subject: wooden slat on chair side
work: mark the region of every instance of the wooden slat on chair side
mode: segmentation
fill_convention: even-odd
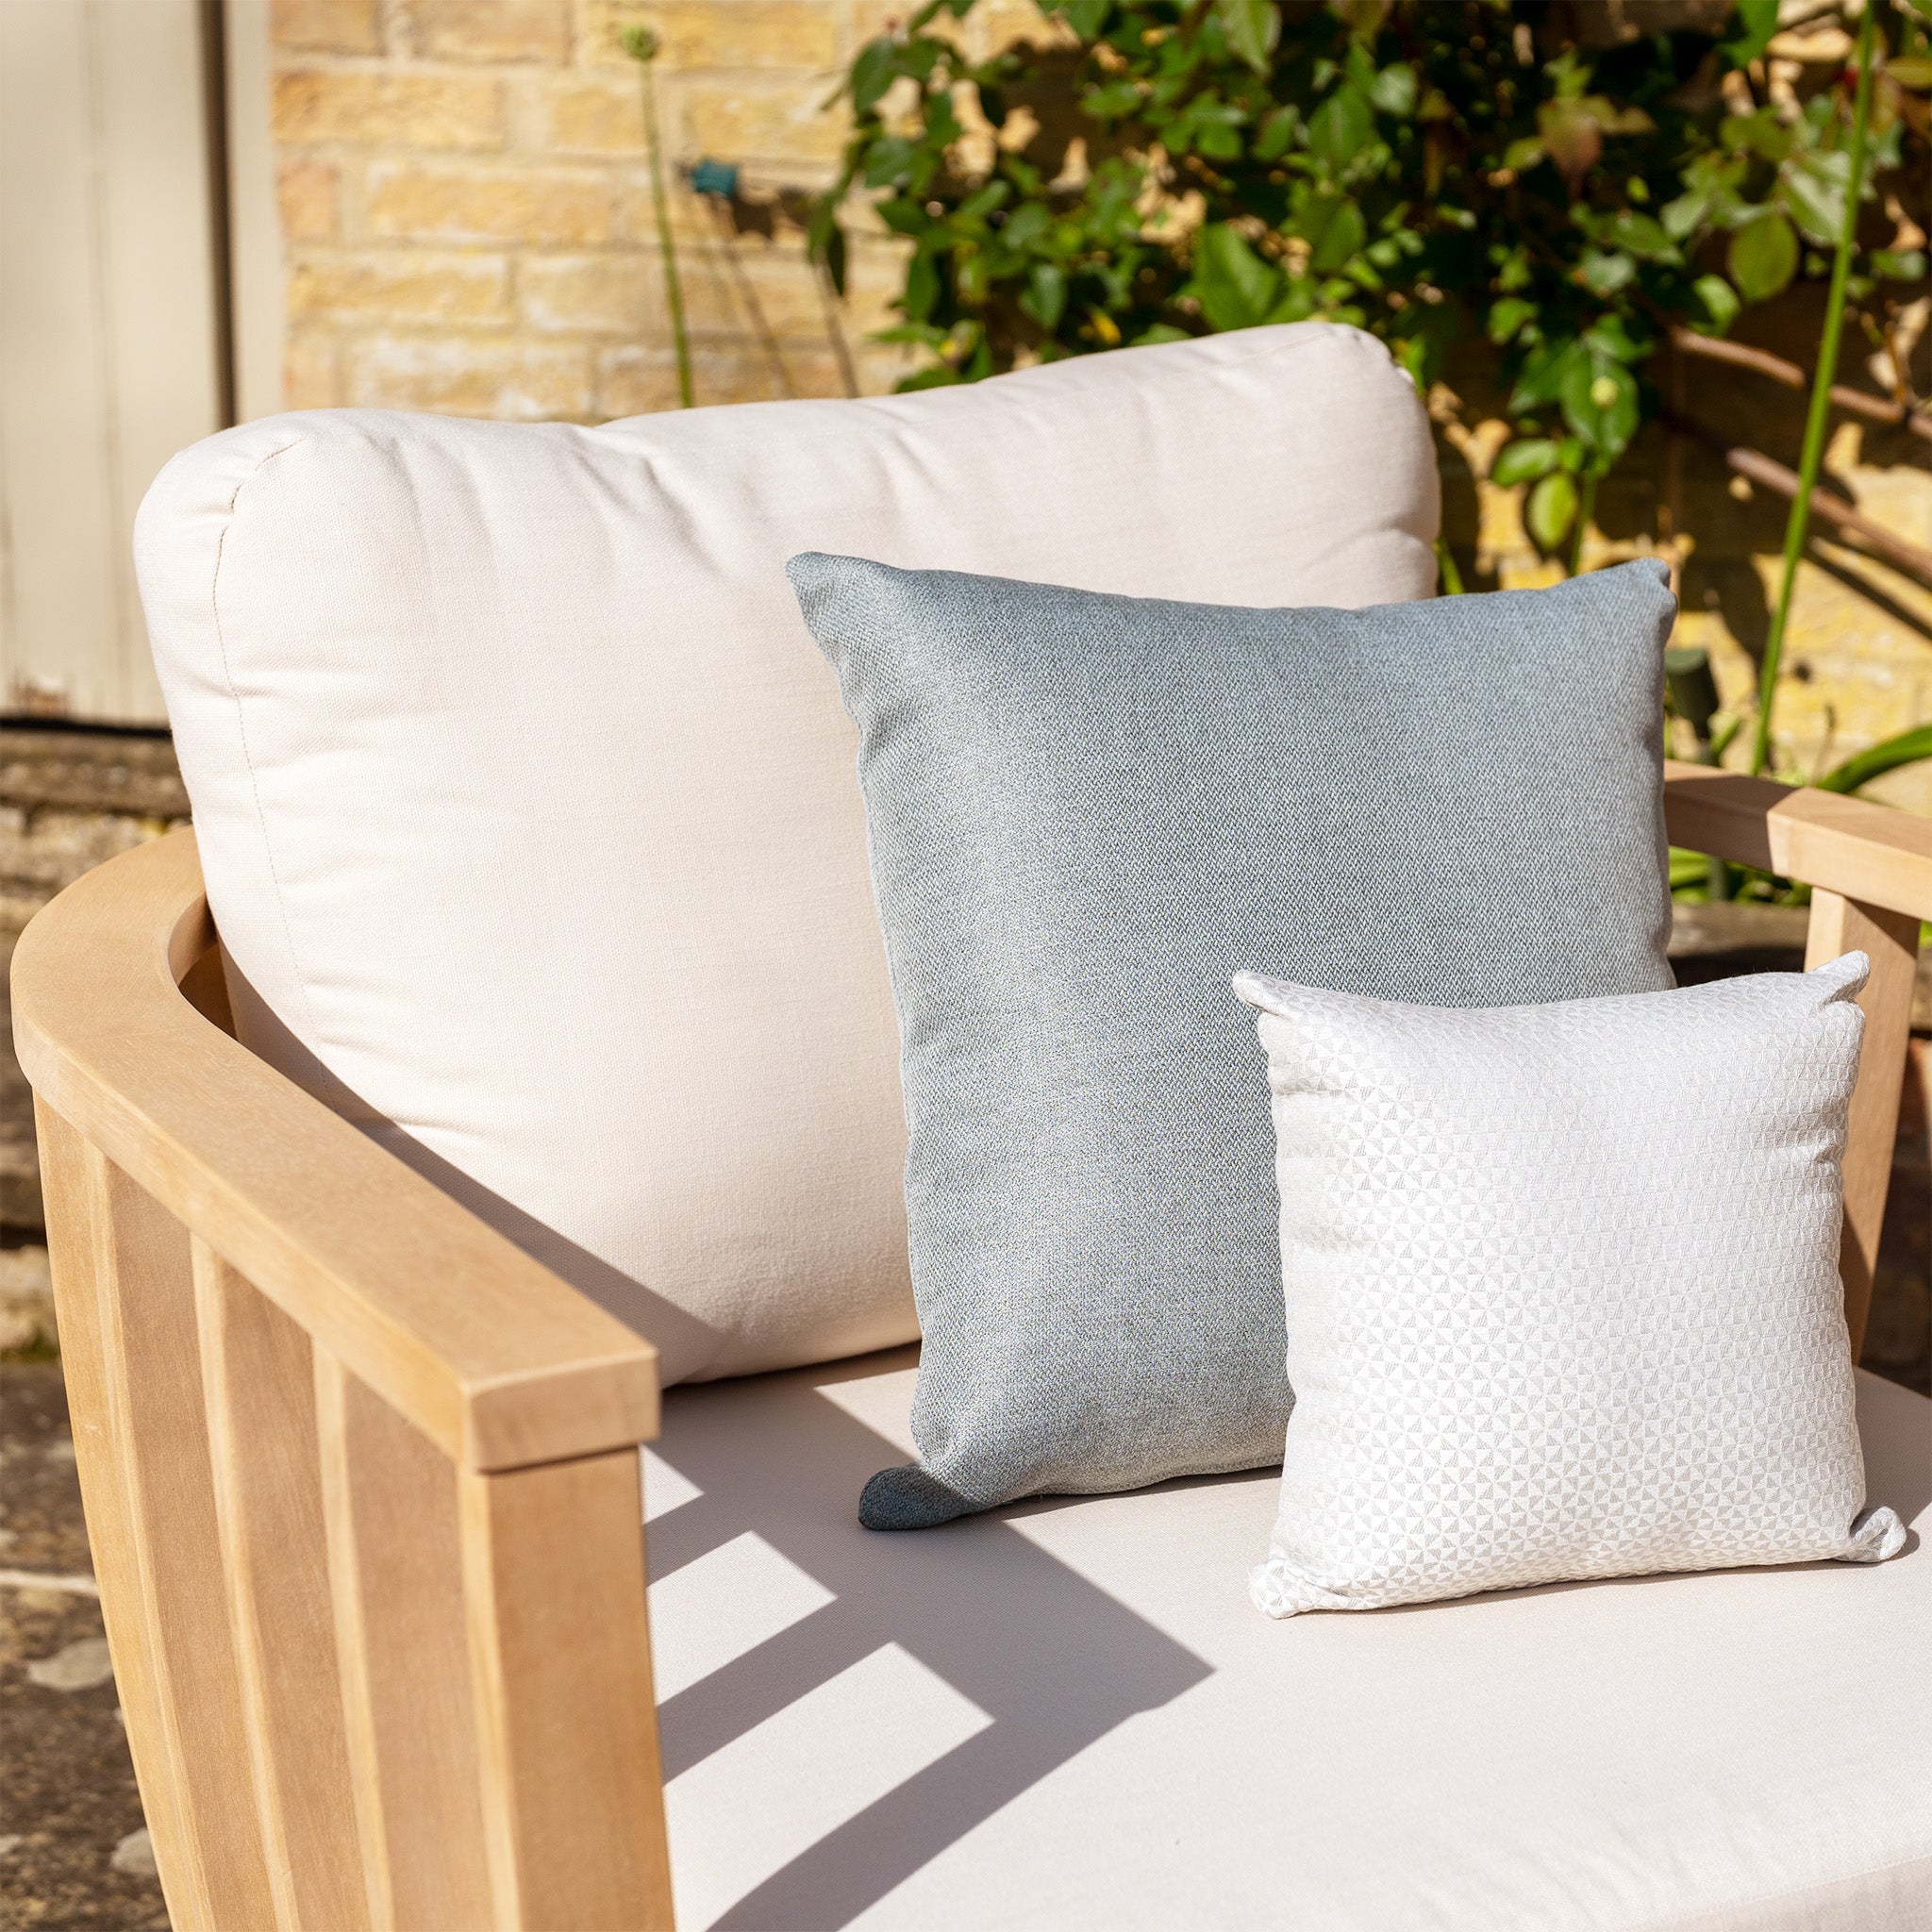
[[[140,1729],[144,1793],[162,1783],[171,1800],[157,1857],[172,1916],[182,1932],[274,1926],[275,1911],[257,1815],[242,1685],[230,1631],[204,1402],[189,1235],[178,1222],[91,1145],[83,1149],[85,1232],[92,1243],[108,1442],[119,1491],[118,1519],[94,1529],[96,1548],[120,1539],[100,1576],[118,1667],[146,1679],[126,1710],[131,1740]]]
[[[74,1128],[37,1097],[36,1117],[48,1244],[69,1411],[91,1551],[116,1677],[116,1687],[144,1811],[172,1916],[180,1926],[209,1923],[208,1896],[186,1822],[181,1815],[141,1610],[119,1448],[109,1415],[87,1175],[88,1149]]]
[[[1921,922],[1917,916],[1851,900],[1830,891],[1813,891],[1807,953],[1807,969],[1858,949],[1871,958],[1871,976],[1858,1000],[1867,1020],[1858,1079],[1850,1108],[1843,1168],[1845,1218],[1840,1257],[1847,1322],[1855,1360],[1861,1351],[1890,1181],[1916,974]]]
[[[485,1760],[486,1824],[499,1932],[575,1932],[593,1925],[672,1932],[670,1881],[646,1611],[640,1465],[637,1456],[620,1452],[504,1474],[460,1473],[462,1541],[473,1665]]]
[[[369,1924],[350,1774],[329,1581],[317,1436],[311,1344],[301,1329],[200,1241],[193,1241],[193,1271],[217,1511],[256,1791],[279,1932],[363,1932]]]
[[[315,1393],[330,1575],[355,1800],[370,1917],[378,1932],[414,1932],[423,1927],[487,1927],[498,1923],[492,1913],[470,1672],[455,1468],[437,1447],[319,1348],[314,1357]]]

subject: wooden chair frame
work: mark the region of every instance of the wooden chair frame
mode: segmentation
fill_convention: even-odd
[[[58,1316],[85,1509],[129,1741],[169,1907],[178,1930],[600,1932],[673,1924],[647,1624],[638,1444],[656,1433],[658,1396],[654,1349],[236,1041],[192,831],[179,831],[108,863],[59,895],[21,939],[12,973],[17,1051],[35,1091]],[[1672,842],[1805,880],[1814,888],[1807,960],[1870,953],[1865,1051],[1848,1133],[1843,1278],[1855,1350],[1862,1334],[1890,1171],[1922,920],[1932,919],[1932,824],[1849,798],[1672,765],[1665,789]]]

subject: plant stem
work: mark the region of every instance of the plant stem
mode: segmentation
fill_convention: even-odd
[[[1779,595],[1766,640],[1758,678],[1758,697],[1750,766],[1752,774],[1761,774],[1768,760],[1777,680],[1800,558],[1807,532],[1811,501],[1821,467],[1856,236],[1864,171],[1872,85],[1872,53],[1877,6],[1869,0],[1860,23],[1857,53],[1857,77],[1851,138],[1850,165],[1843,222],[1834,258],[1827,305],[1807,416],[1797,489],[1787,522]]]
[[[640,56],[645,135],[652,197],[662,261],[668,308],[674,341],[680,408],[691,408],[694,403],[690,347],[663,175],[654,80],[648,55]]]
[[[1593,513],[1598,479],[1594,472],[1589,472],[1583,476],[1568,565],[1568,575],[1573,577],[1581,574],[1581,563],[1587,529]]]
[[[1459,571],[1446,540],[1439,537],[1435,545],[1439,561],[1442,595],[1464,595],[1465,588]]]

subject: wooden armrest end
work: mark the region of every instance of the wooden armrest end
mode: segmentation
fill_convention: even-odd
[[[19,1061],[43,1102],[456,1461],[476,1471],[498,1471],[600,1453],[648,1439],[658,1427],[657,1354],[650,1344],[229,1037],[192,1006],[179,984],[214,943],[192,831],[184,828],[109,861],[72,886],[32,922],[17,946],[11,975]]]
[[[1665,810],[1671,843],[1737,863],[1781,874],[1844,897],[1932,921],[1932,823],[1865,800],[1667,760],[1665,766]]]

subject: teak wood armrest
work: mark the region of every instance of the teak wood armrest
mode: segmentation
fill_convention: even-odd
[[[18,944],[12,974],[15,1039],[20,1060],[40,1098],[452,1458],[478,1471],[502,1470],[635,1444],[657,1430],[656,1353],[649,1344],[242,1046],[183,997],[181,986],[215,945],[192,831],[185,828],[90,873],[34,921]],[[220,1001],[218,960],[202,976]]]
[[[1932,922],[1932,823],[1850,796],[1791,787],[1682,762],[1665,761],[1665,813],[1672,844],[1797,879],[1845,898]]]
[[[419,1927],[670,1932],[673,1913],[652,1683],[638,1444],[658,1424],[656,1357],[650,1346],[230,1037],[222,965],[191,831],[180,831],[109,861],[61,894],[21,938],[13,966],[16,1047],[35,1090],[57,1308],[83,1499],[127,1734],[173,1923],[183,1932],[412,1932]],[[1844,1158],[1846,1313],[1855,1351],[1862,1329],[1890,1163],[1921,919],[1932,915],[1932,825],[1859,802],[1674,764],[1667,769],[1666,813],[1673,842],[1798,877],[1814,887],[1808,958],[1869,952],[1865,1042]]]

